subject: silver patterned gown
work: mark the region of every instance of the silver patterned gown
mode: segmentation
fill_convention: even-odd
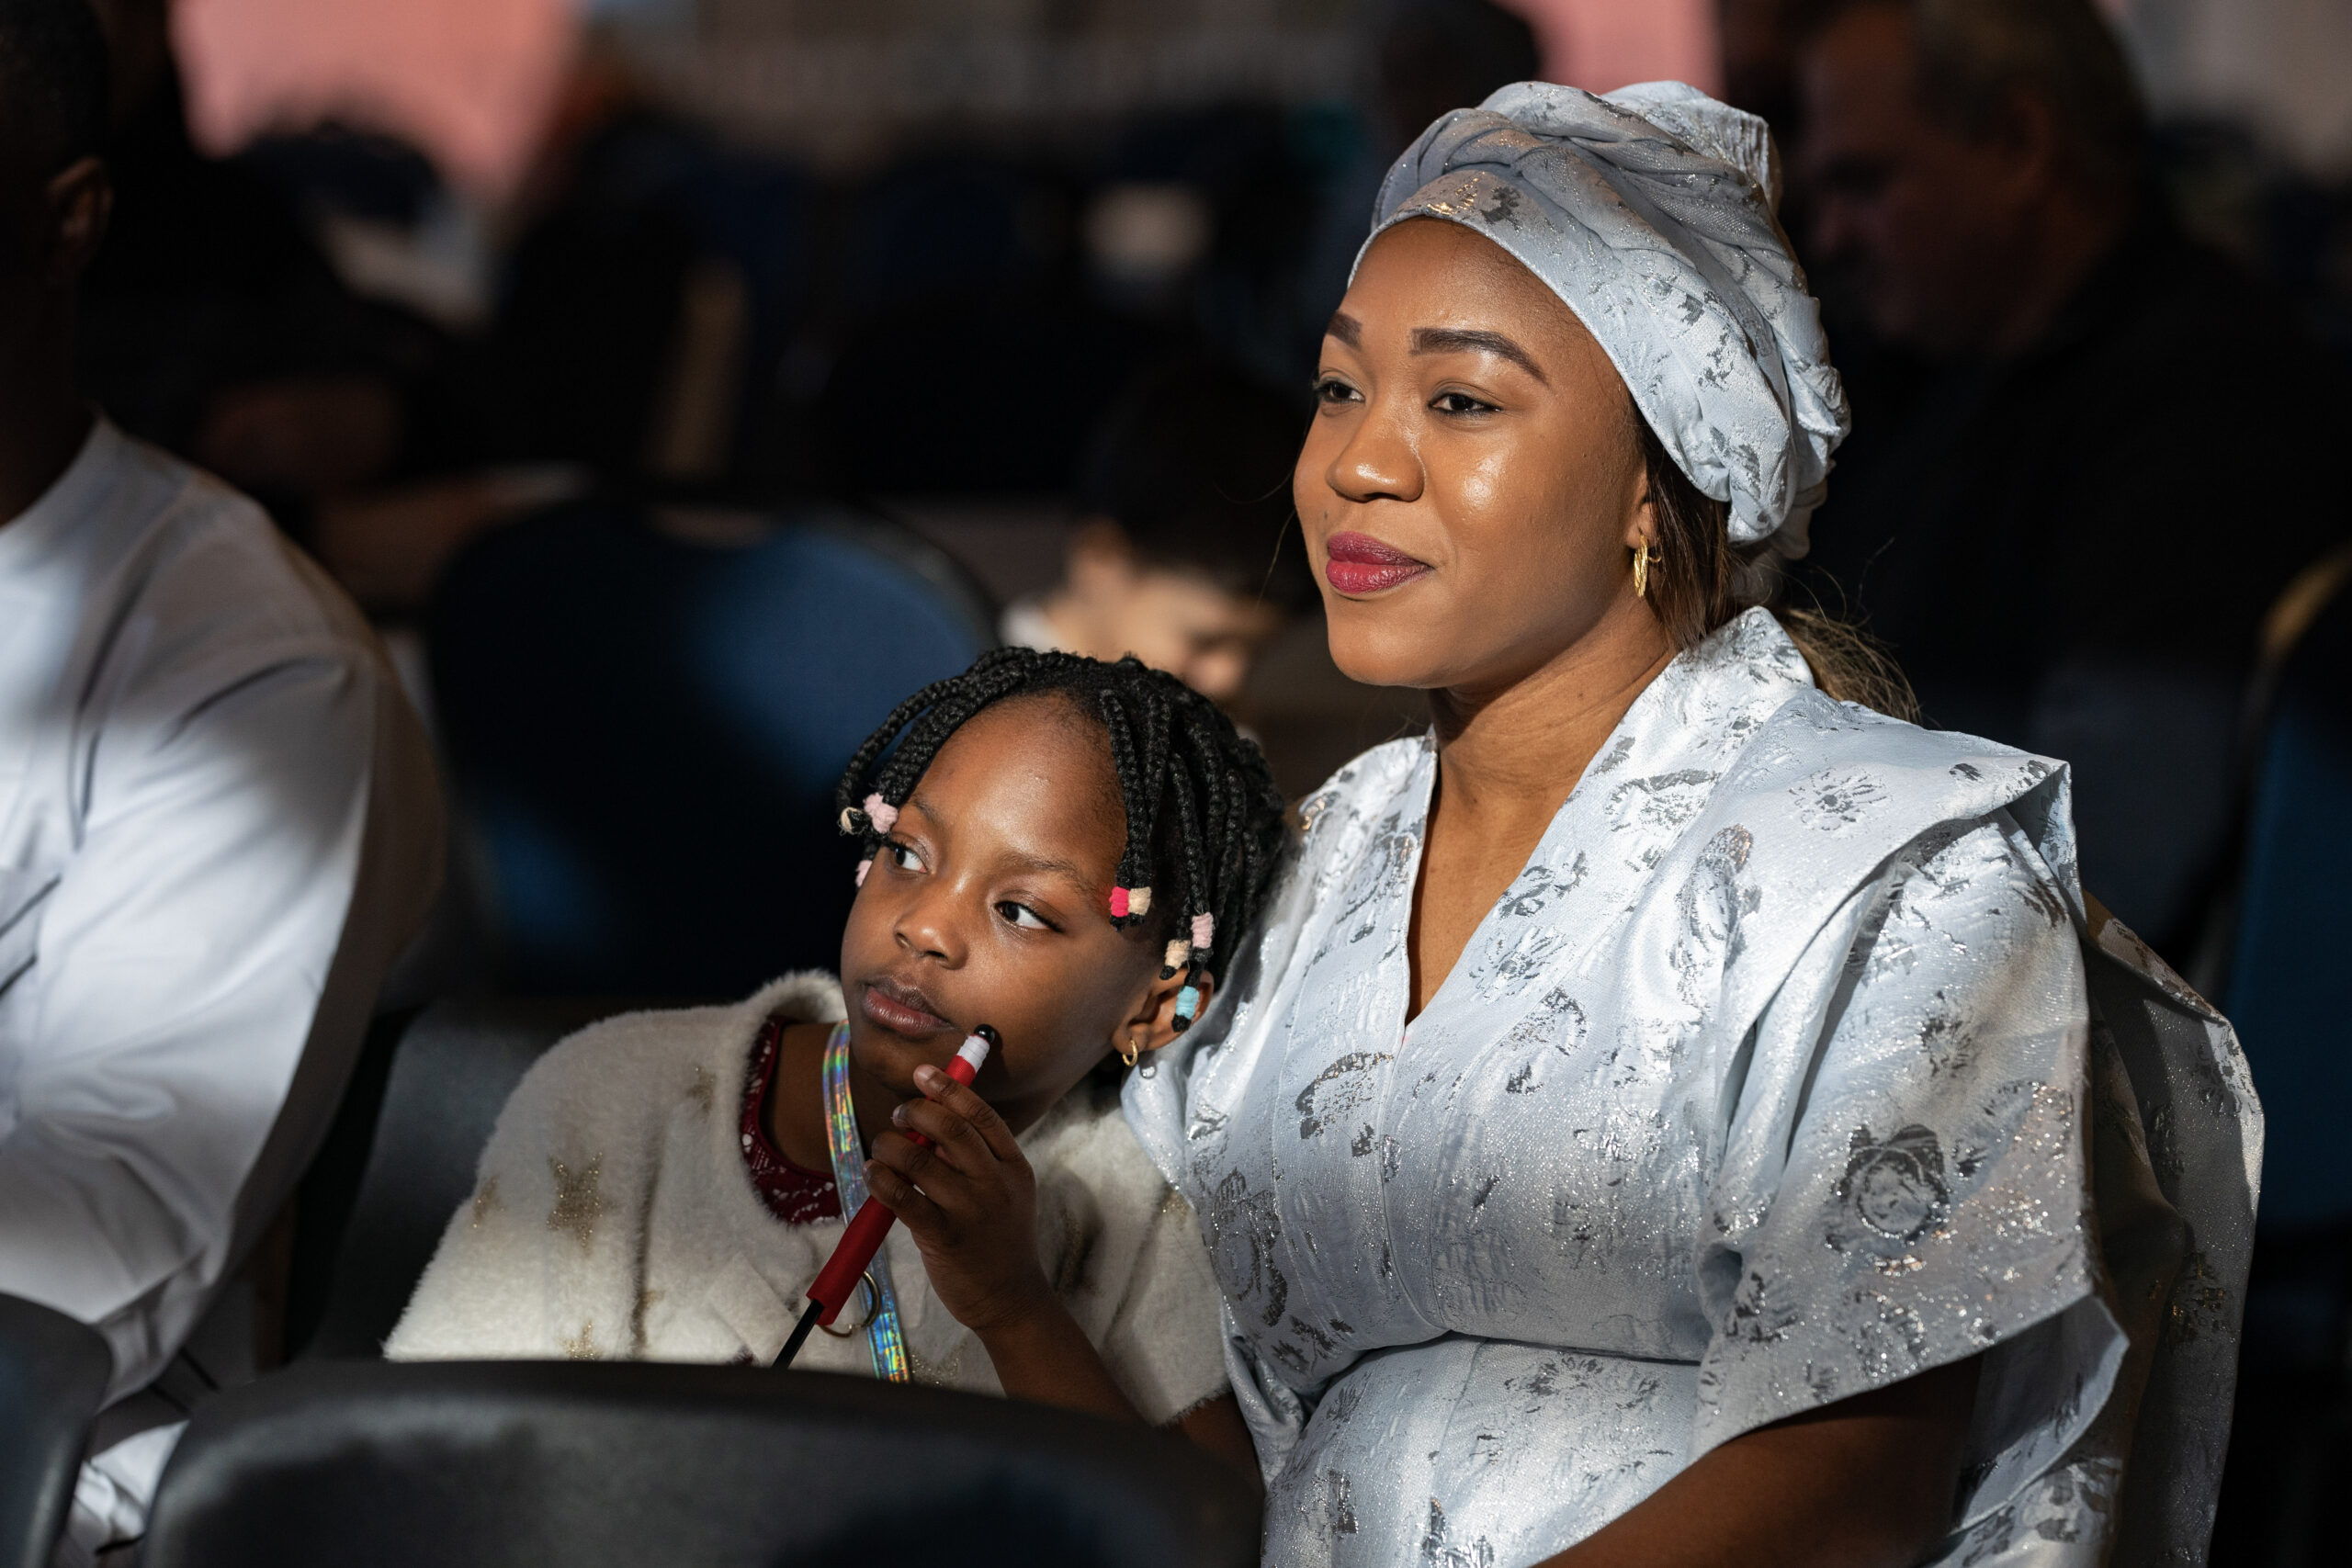
[[[2077,890],[2064,766],[1966,737],[1928,732],[1823,697],[1776,620],[1753,610],[1675,662],[1640,696],[1422,1013],[1408,1023],[1408,926],[1437,759],[1426,740],[1396,741],[1359,758],[1306,804],[1307,838],[1261,937],[1197,1031],[1128,1088],[1128,1114],[1148,1150],[1202,1217],[1227,1301],[1229,1361],[1270,1481],[1267,1563],[1510,1568],[1558,1552],[1627,1509],[1716,1444],[1768,1423],[1971,1355],[1984,1355],[1963,1496],[1939,1560],[1960,1564],[2201,1561],[2225,1431],[2260,1138],[2259,1112],[2229,1028]]]

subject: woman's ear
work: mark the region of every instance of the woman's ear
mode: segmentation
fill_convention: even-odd
[[[1122,1027],[1118,1043],[1135,1043],[1142,1052],[1155,1051],[1168,1044],[1206,1011],[1216,986],[1212,973],[1203,969],[1195,974],[1181,971],[1174,977],[1153,981],[1141,1007]],[[1188,987],[1195,993],[1188,1006],[1183,996]]]
[[[1628,550],[1641,550],[1658,541],[1663,532],[1657,513],[1659,500],[1644,451],[1645,417],[1628,395],[1623,405],[1626,417],[1626,454],[1631,463],[1629,502],[1626,511],[1623,544]]]
[[[1628,511],[1623,545],[1630,550],[1644,550],[1659,536],[1657,496],[1645,464],[1636,476],[1633,503]]]

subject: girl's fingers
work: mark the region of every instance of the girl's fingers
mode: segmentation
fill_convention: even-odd
[[[920,1146],[899,1132],[888,1132],[873,1140],[870,1152],[872,1159],[913,1181],[920,1181],[929,1168],[944,1162],[938,1161],[935,1150]]]
[[[958,1210],[968,1207],[971,1179],[938,1149],[922,1147],[898,1132],[887,1132],[875,1139],[871,1147],[871,1159],[899,1176],[910,1189],[925,1190],[936,1208],[941,1199]]]
[[[865,1173],[870,1194],[882,1202],[917,1235],[935,1235],[944,1228],[945,1219],[936,1204],[921,1191],[904,1176],[882,1161],[878,1156],[869,1162]]]
[[[972,1124],[952,1109],[926,1099],[903,1102],[893,1111],[893,1122],[901,1132],[921,1134],[933,1140],[940,1161],[967,1176],[979,1178],[1000,1160]]]
[[[911,1190],[920,1190],[933,1209],[943,1215],[967,1217],[988,1206],[989,1195],[985,1174],[978,1179],[963,1170],[939,1147],[924,1148],[897,1131],[887,1132],[874,1140],[871,1150],[872,1162],[892,1172]],[[981,1161],[993,1163],[974,1136],[972,1141]],[[895,1211],[899,1206],[886,1198],[885,1201]]]
[[[999,1114],[968,1086],[962,1085],[936,1067],[925,1066],[915,1070],[916,1084],[931,1102],[944,1107],[966,1121],[998,1159],[1012,1164],[1023,1159],[1017,1142]]]

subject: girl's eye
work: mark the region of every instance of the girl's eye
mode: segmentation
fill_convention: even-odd
[[[896,868],[902,871],[914,871],[922,869],[920,855],[911,844],[897,840],[890,840],[887,845],[887,850]]]
[[[1452,414],[1473,414],[1497,412],[1495,406],[1466,393],[1458,390],[1441,393],[1432,402],[1431,407],[1442,412]]]
[[[1000,915],[1015,927],[1026,930],[1052,930],[1051,925],[1028,907],[1011,900],[998,902],[996,908]]]
[[[1360,400],[1360,394],[1346,383],[1333,377],[1326,377],[1317,381],[1314,389],[1314,395],[1318,404],[1338,404]]]

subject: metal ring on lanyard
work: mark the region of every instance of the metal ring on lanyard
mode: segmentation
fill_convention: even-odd
[[[849,1322],[847,1313],[834,1324],[820,1324],[820,1327],[828,1335],[837,1338],[851,1338],[863,1332],[872,1325],[879,1314],[880,1292],[871,1269],[862,1275],[859,1281],[864,1310],[855,1322]]]

